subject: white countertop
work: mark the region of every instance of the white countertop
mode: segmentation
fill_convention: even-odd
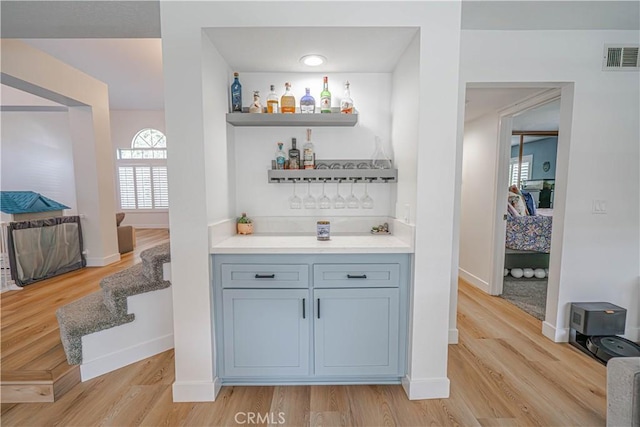
[[[312,253],[335,254],[347,253],[351,254],[360,253],[413,253],[413,247],[409,244],[394,235],[373,235],[369,234],[355,235],[332,235],[330,241],[318,241],[315,235],[287,235],[253,234],[251,235],[234,235],[219,242],[211,247],[210,253],[215,254],[273,254],[282,253],[307,254]]]

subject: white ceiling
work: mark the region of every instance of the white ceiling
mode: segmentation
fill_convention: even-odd
[[[54,1],[13,1],[1,0],[0,33],[3,38],[19,38],[108,84],[113,109],[163,109],[163,92],[159,2],[155,0],[131,1]],[[321,53],[329,58],[328,65],[314,70],[321,72],[363,70],[387,72],[392,70],[399,56],[417,31],[411,28],[341,29],[330,32],[306,29],[302,38],[300,29],[208,29],[210,35],[231,67],[240,71],[303,71],[298,59],[305,53]],[[462,1],[462,29],[636,29],[640,28],[639,1],[494,1]],[[494,109],[504,96],[517,96],[501,93],[478,95],[483,102],[471,95],[465,120],[470,120],[483,114],[482,108]]]
[[[539,88],[467,88],[465,96],[465,111],[464,122],[472,121],[488,113],[494,113],[521,100],[546,90]]]
[[[163,110],[164,103],[161,39],[25,39],[23,41],[55,57],[77,69],[106,83],[109,89],[110,108],[116,110]]]
[[[398,60],[417,33],[417,29],[408,27],[334,27],[329,30],[326,28],[270,27],[244,28],[219,28],[205,30],[232,69],[242,72],[391,72],[397,64]],[[309,54],[320,54],[329,60],[319,67],[308,67],[299,62],[301,57]]]

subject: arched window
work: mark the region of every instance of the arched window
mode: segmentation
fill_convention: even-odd
[[[132,140],[130,149],[117,149],[117,156],[120,206],[123,209],[168,209],[168,187],[166,157],[166,136],[158,130],[150,128],[145,128],[136,133]]]

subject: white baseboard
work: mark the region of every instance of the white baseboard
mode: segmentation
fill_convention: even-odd
[[[169,334],[140,344],[111,353],[99,358],[80,365],[81,379],[83,382],[112,371],[155,355],[173,348],[174,346],[173,334]]]
[[[456,328],[454,329],[449,329],[448,334],[448,344],[458,344],[459,340],[459,336],[458,329]]]
[[[450,382],[448,378],[412,379],[407,375],[402,380],[402,386],[410,400],[437,399],[444,398],[448,398],[450,393]]]
[[[545,321],[542,324],[542,334],[546,337],[554,342],[560,343],[569,341],[569,328],[557,328],[553,325]]]
[[[459,268],[459,275],[462,279],[478,288],[486,293],[490,294],[490,288],[489,283],[470,273],[462,268]]]
[[[120,261],[120,253],[116,253],[105,257],[86,257],[86,267],[101,267],[109,265],[116,262]]]
[[[221,384],[219,379],[217,376],[212,382],[206,381],[175,381],[172,386],[174,402],[214,402],[221,388]]]

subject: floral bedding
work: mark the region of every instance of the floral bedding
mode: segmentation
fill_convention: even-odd
[[[508,216],[506,228],[506,247],[510,249],[532,251],[550,253],[552,225],[552,216],[536,215],[538,216]]]

